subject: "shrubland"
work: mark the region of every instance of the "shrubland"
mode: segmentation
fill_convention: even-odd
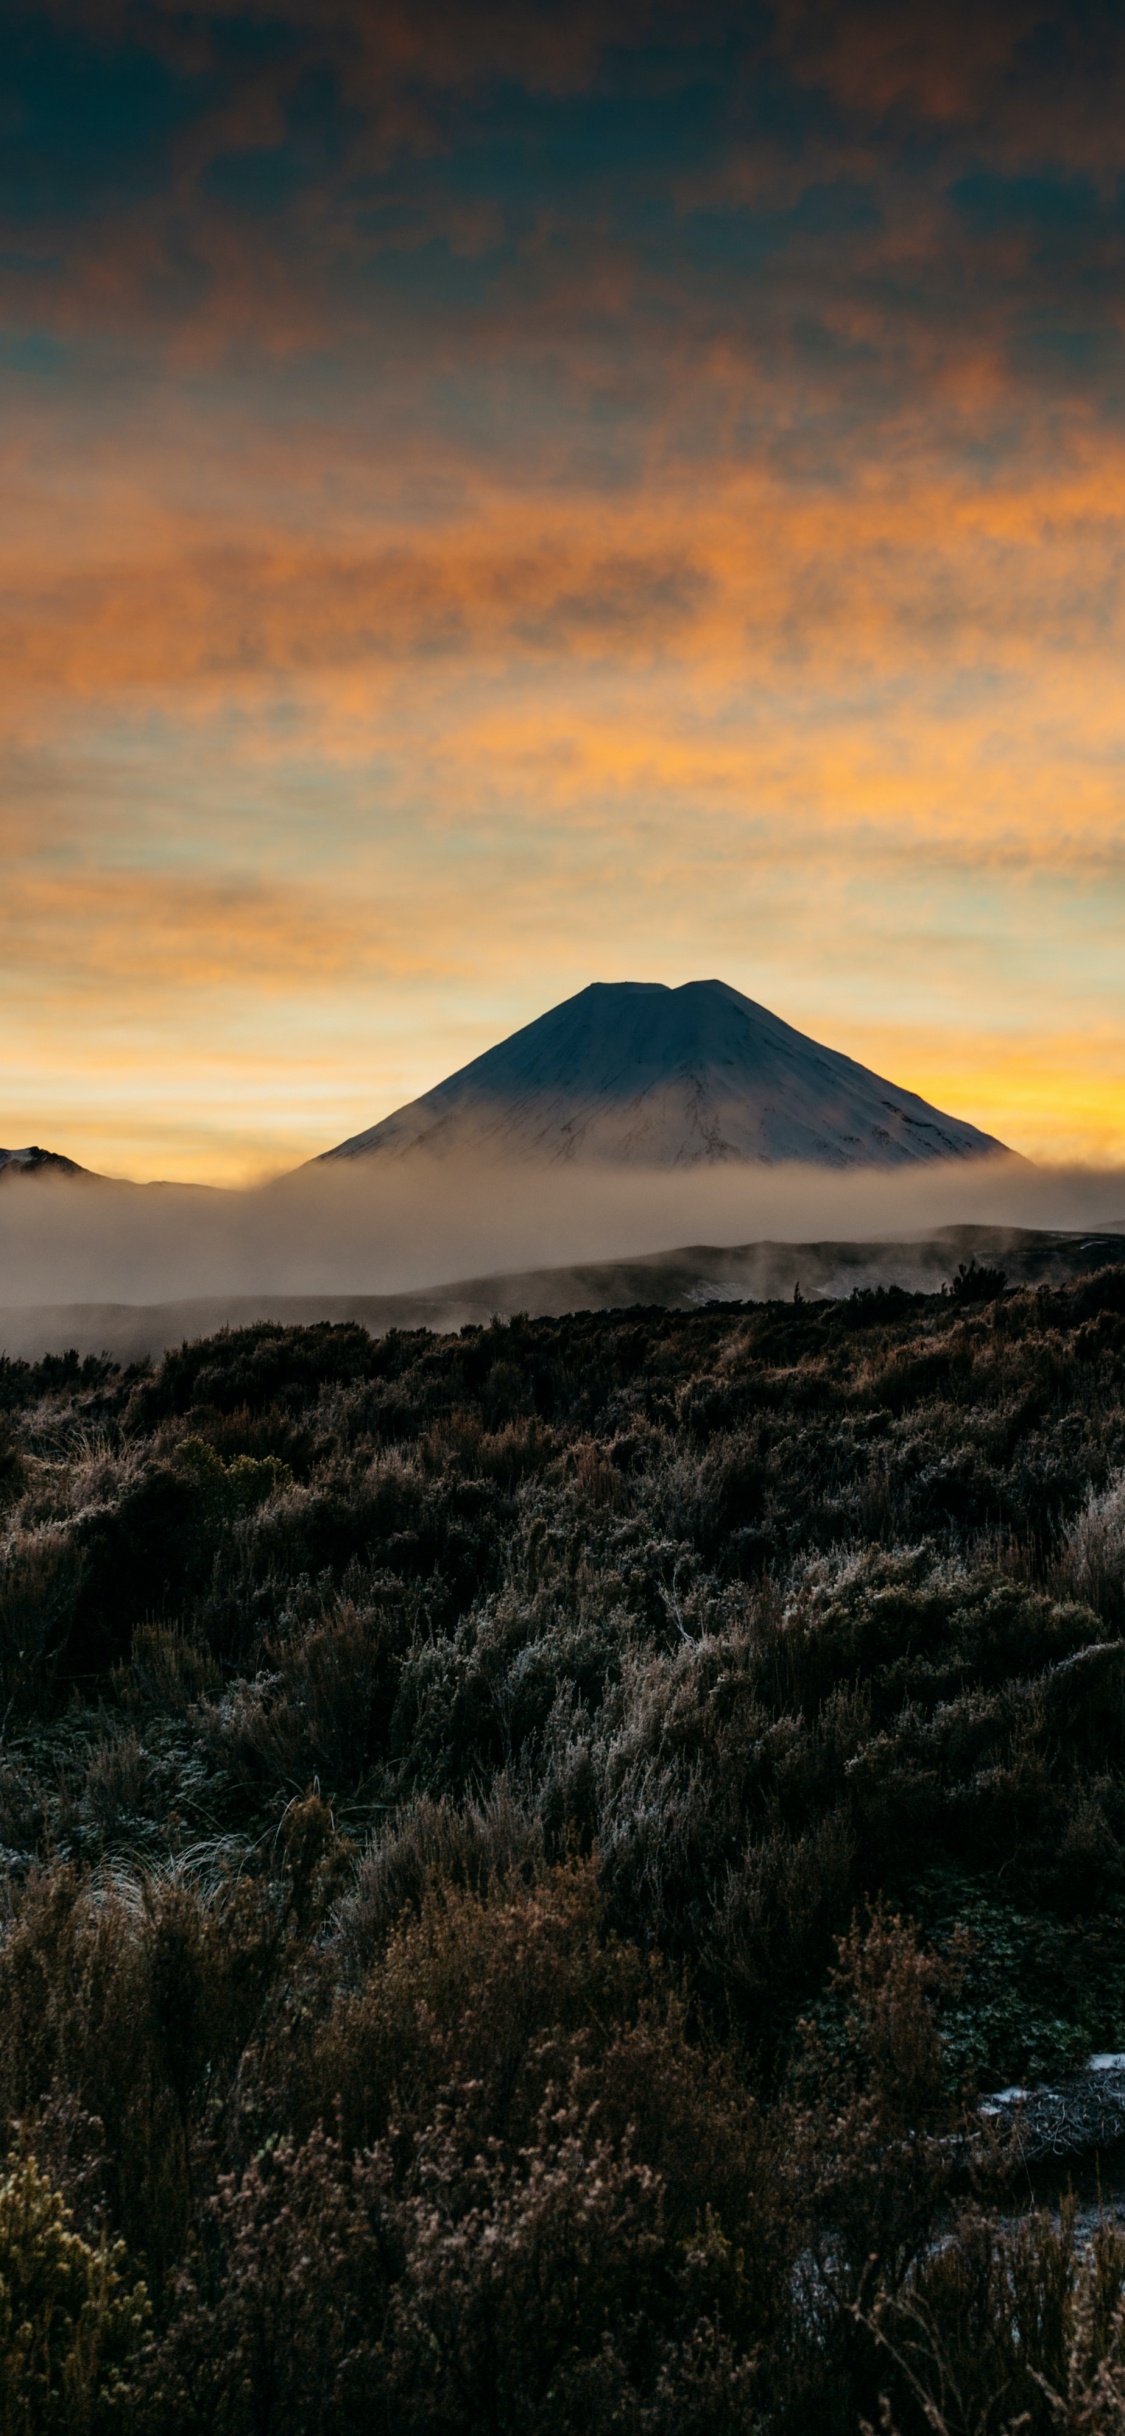
[[[976,2101],[982,2088],[1065,2072],[1094,2049],[1125,2049],[1125,1276],[1109,1270],[1063,1288],[1007,1293],[993,1272],[963,1272],[949,1294],[514,1320],[450,1337],[263,1325],[184,1347],[150,1370],[94,1360],[0,1361],[0,2279],[0,2427],[320,2436],[367,2428],[416,2436],[854,2432],[1125,2428],[1125,2243],[1107,2216],[1090,2245],[1032,2195]]]

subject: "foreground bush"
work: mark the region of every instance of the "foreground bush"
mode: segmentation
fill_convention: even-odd
[[[28,2154],[20,2154],[0,2181],[0,2424],[5,2436],[64,2436],[105,2436],[129,2423],[135,2371],[148,2312],[144,2284],[125,2287],[123,2244],[109,2245],[104,2235],[94,2247],[73,2230],[67,2208]]]
[[[1065,2201],[1057,2218],[1039,2210],[1015,2227],[973,2209],[956,2220],[948,2238],[893,2301],[883,2296],[868,2324],[880,2348],[889,2390],[883,2397],[881,2423],[885,2429],[930,2430],[937,2436],[1075,2436],[1115,2436],[1125,2424],[1125,2235],[1104,2223],[1081,2250],[1075,2242],[1075,2207]]]

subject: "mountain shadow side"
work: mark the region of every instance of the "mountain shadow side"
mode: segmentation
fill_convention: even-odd
[[[90,1173],[73,1160],[63,1154],[45,1149],[37,1144],[20,1149],[0,1148],[0,1176],[26,1174],[40,1175],[45,1173],[84,1177]]]
[[[672,987],[657,983],[594,983],[527,1025],[422,1096],[321,1156],[323,1161],[425,1153],[544,1163],[579,1162],[670,1169],[714,1164],[803,1162],[839,1168],[1015,1156],[1001,1142],[803,1034],[720,980],[703,980]]]

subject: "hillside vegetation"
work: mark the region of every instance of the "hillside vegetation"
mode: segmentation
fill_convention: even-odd
[[[971,1270],[949,1294],[518,1320],[450,1337],[263,1325],[184,1347],[153,1372],[94,1361],[0,1362],[0,2091],[9,2157],[0,2186],[0,2426],[278,2436],[723,2432],[856,2434],[863,2419],[914,2432],[1125,2428],[1125,2241],[1107,2224],[1084,2257],[1063,2220],[1034,2211],[975,2094],[1125,2046],[1125,1275],[1005,1294],[998,1275]]]

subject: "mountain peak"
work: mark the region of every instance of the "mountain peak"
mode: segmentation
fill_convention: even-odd
[[[83,1175],[89,1172],[65,1155],[45,1149],[37,1144],[20,1149],[0,1149],[0,1174],[31,1174],[52,1173],[74,1175]]]
[[[667,1168],[725,1163],[773,1164],[791,1160],[838,1167],[883,1166],[1004,1154],[1003,1144],[801,1033],[726,983],[714,978],[671,986],[657,982],[595,982],[528,1024],[416,1100],[322,1156],[329,1160],[426,1152],[551,1163],[576,1161]]]

